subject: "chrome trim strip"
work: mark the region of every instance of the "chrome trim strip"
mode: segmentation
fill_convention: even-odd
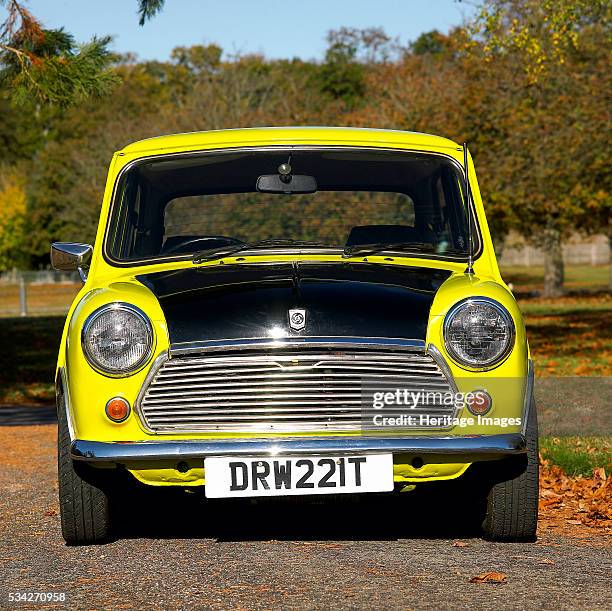
[[[518,433],[507,434],[466,436],[386,438],[361,436],[281,438],[273,439],[250,438],[223,440],[150,441],[132,442],[107,442],[76,440],[71,445],[71,455],[74,460],[97,462],[128,462],[133,461],[195,459],[211,456],[263,456],[325,454],[398,453],[469,455],[471,462],[476,457],[488,458],[495,456],[524,453],[526,449],[525,437]]]
[[[534,368],[532,359],[528,359],[528,370],[526,382],[525,393],[523,408],[523,417],[521,430],[523,435],[526,435],[527,423],[530,410],[534,386]]]
[[[281,338],[249,338],[212,340],[178,343],[172,344],[170,348],[170,357],[208,352],[228,350],[239,350],[268,348],[279,349],[277,348],[313,347],[378,349],[389,348],[412,351],[425,351],[425,342],[421,340],[394,338],[352,337],[348,336],[340,337],[313,336],[305,337],[288,337]]]
[[[430,355],[436,363],[446,378],[454,393],[458,393],[459,392],[458,388],[451,371],[444,357],[441,353],[437,347],[430,343],[427,347],[426,353]]]
[[[71,403],[70,396],[70,392],[68,384],[66,369],[65,367],[60,367],[60,375],[64,399],[64,406],[66,414],[66,419],[68,427],[70,439],[73,441],[76,435],[75,434],[70,407]]]
[[[134,403],[134,410],[138,416],[140,425],[143,430],[150,434],[156,434],[156,432],[148,427],[146,423],[147,421],[141,409],[141,403],[152,381],[161,367],[169,357],[168,352],[163,352],[156,358],[151,366]]]
[[[445,377],[448,384],[456,396],[459,392],[459,390],[447,361],[437,347],[430,343],[427,347],[426,353],[434,360]],[[453,415],[453,419],[457,419],[464,408],[464,406],[457,405]],[[450,425],[442,430],[449,430],[455,427]]]

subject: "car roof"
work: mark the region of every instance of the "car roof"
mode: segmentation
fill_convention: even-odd
[[[159,136],[138,141],[127,145],[120,153],[137,154],[141,152],[183,150],[196,150],[200,148],[277,145],[287,145],[370,146],[398,148],[412,148],[429,150],[442,149],[460,150],[460,146],[451,140],[440,136],[407,131],[380,129],[344,127],[266,127],[231,129],[194,132]]]

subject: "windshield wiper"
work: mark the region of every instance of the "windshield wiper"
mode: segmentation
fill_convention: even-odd
[[[397,242],[395,243],[376,243],[350,246],[346,246],[343,251],[343,257],[346,258],[354,256],[372,255],[383,251],[422,250],[432,251],[437,248],[431,243],[419,242]]]
[[[327,247],[328,245],[315,241],[286,239],[282,238],[271,238],[249,243],[248,242],[207,249],[196,252],[192,257],[193,263],[199,263],[234,254],[248,250],[263,248],[270,246],[314,246]]]

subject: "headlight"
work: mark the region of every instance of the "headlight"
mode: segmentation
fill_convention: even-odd
[[[134,306],[126,303],[114,303],[100,308],[88,317],[83,328],[82,337],[82,344],[85,356],[93,367],[105,373],[119,376],[126,375],[136,370],[147,361],[151,354],[153,335],[150,321],[143,312]]]
[[[477,368],[489,367],[503,360],[511,350],[514,342],[515,330],[513,320],[505,308],[495,301],[484,297],[467,299],[454,306],[447,315],[444,324],[444,337],[447,350],[454,360],[462,364]]]

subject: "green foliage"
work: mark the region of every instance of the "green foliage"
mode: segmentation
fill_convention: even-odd
[[[338,41],[331,44],[326,53],[325,60],[320,72],[321,86],[321,91],[336,99],[342,100],[349,109],[355,107],[363,97],[365,90],[365,68],[355,60],[357,50],[354,46]]]
[[[32,164],[27,183],[27,229],[33,266],[48,264],[48,244],[54,240],[69,240],[93,242],[98,218],[108,165],[114,151],[121,148],[131,140],[154,136],[163,131],[165,118],[159,113],[163,107],[169,112],[173,105],[163,85],[172,71],[170,67],[153,64],[139,64],[118,69],[121,85],[115,90],[116,96],[98,101],[90,100],[77,107],[70,108],[54,121],[55,136],[45,144]],[[117,99],[121,100],[121,113],[117,113]]]
[[[19,161],[32,159],[36,153],[48,139],[54,136],[52,125],[56,113],[56,109],[49,107],[40,108],[33,104],[17,106],[13,104],[7,99],[0,96],[0,164],[11,164]]]
[[[486,189],[497,211],[505,217],[505,223],[544,249],[546,269],[545,293],[551,296],[560,293],[563,276],[561,242],[575,231],[590,233],[611,230],[607,226],[611,211],[610,173],[605,162],[609,128],[608,110],[609,106],[612,4],[599,0],[486,0],[480,13],[470,29],[471,37],[466,45],[465,63],[487,78],[480,83],[494,93],[483,106],[489,131],[494,125],[499,133],[489,140],[490,150],[503,160]]]
[[[93,38],[89,43],[77,45],[73,37],[62,29],[45,29],[20,0],[0,0],[0,5],[7,6],[7,16],[0,26],[0,88],[18,105],[27,105],[33,102],[64,107],[77,104],[90,97],[101,97],[109,93],[118,83],[117,74],[110,68],[118,58],[108,50],[112,37]],[[139,24],[143,24],[163,8],[164,0],[138,0]]]
[[[138,13],[140,17],[139,22],[141,26],[145,24],[145,22],[155,16],[163,7],[165,0],[138,0]]]
[[[612,467],[612,438],[608,437],[545,437],[540,439],[541,455],[549,462],[558,466],[569,476],[581,476],[591,477],[594,469],[602,467],[608,472]]]
[[[28,261],[28,254],[25,250],[26,238],[26,209],[25,178],[21,172],[15,168],[0,167],[0,271],[23,267]]]
[[[171,53],[171,59],[175,61],[177,65],[184,67],[193,74],[211,74],[219,69],[223,52],[222,48],[215,44],[211,44],[206,46],[201,45],[197,45],[189,47],[176,47]]]
[[[32,98],[44,103],[66,106],[79,103],[90,97],[101,97],[110,92],[117,83],[116,75],[109,67],[111,56],[108,50],[109,38],[95,39],[81,46],[77,50],[68,54],[58,54],[41,57],[36,61],[17,62],[20,67],[5,62],[7,66],[0,77],[0,86],[11,86],[13,101],[19,105],[28,104]]]
[[[431,30],[433,31],[423,33],[414,41],[409,46],[410,52],[415,55],[440,55],[448,49],[448,38],[436,30]]]
[[[320,90],[334,99],[342,101],[347,109],[353,109],[359,106],[362,102],[366,92],[366,79],[368,72],[380,64],[384,64],[391,60],[399,50],[397,43],[389,38],[381,28],[358,29],[354,28],[341,28],[329,32],[327,38],[328,46],[319,76]]]
[[[612,15],[612,4],[607,0],[484,0],[479,13],[470,27],[476,43],[480,39],[483,43],[483,50],[489,57],[501,54],[521,56],[524,71],[531,83],[536,83],[555,65],[564,64],[568,56],[579,48],[582,35],[592,27],[597,25],[605,27],[608,40],[610,40],[610,19]]]
[[[110,67],[114,57],[108,49],[111,37],[95,38],[85,45],[77,45],[73,37],[62,29],[46,29],[19,3],[14,0],[0,0],[0,4],[7,4],[8,16],[0,31],[0,89],[5,90],[16,105],[28,105],[34,102],[62,106],[79,103],[90,96],[99,97],[108,93],[117,82],[117,77]]]

